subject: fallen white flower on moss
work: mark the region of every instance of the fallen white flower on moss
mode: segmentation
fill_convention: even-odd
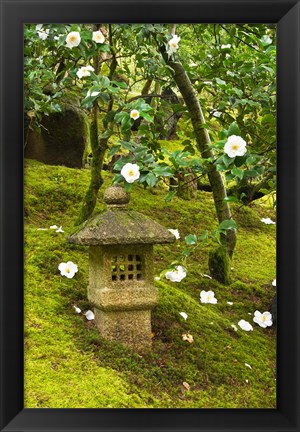
[[[206,291],[202,290],[200,293],[200,299],[201,303],[205,303],[216,304],[217,302],[217,298],[216,300],[215,295],[213,291]]]
[[[275,287],[276,287],[276,280],[275,278],[272,282],[272,286]]]
[[[265,328],[271,326],[272,326],[273,322],[272,321],[272,315],[271,313],[266,311],[267,312],[262,313],[257,310],[256,312],[255,310],[253,321],[259,325],[260,327]]]
[[[186,272],[185,268],[181,266],[177,266],[174,270],[167,271],[165,274],[165,278],[173,282],[179,282],[186,277]]]
[[[179,314],[186,320],[188,317],[188,315],[184,312],[180,312]]]
[[[239,327],[246,331],[253,331],[253,329],[252,325],[248,322],[244,320],[240,320],[238,323]]]
[[[78,270],[78,266],[71,261],[66,262],[68,263],[63,263],[63,262],[59,264],[58,269],[60,272],[62,276],[66,276],[68,278],[73,278],[75,274]]]
[[[179,229],[169,229],[170,232],[174,235],[176,239],[179,239],[180,238],[180,234],[178,230]]]
[[[190,343],[194,342],[193,341],[193,336],[190,334],[182,334],[182,340],[187,341]]]
[[[261,221],[262,222],[269,225],[270,224],[276,224],[276,222],[272,221],[271,218],[262,218]]]
[[[210,275],[206,274],[202,274],[202,277],[209,278],[207,279],[212,279],[212,277]]]
[[[89,321],[94,319],[95,318],[94,313],[90,310],[89,310],[83,315],[85,315],[87,320],[89,320]]]

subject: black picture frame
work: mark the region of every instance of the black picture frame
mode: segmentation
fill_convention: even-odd
[[[300,431],[299,350],[300,333],[299,268],[299,224],[300,122],[299,88],[300,84],[299,68],[300,52],[300,0],[182,0],[122,1],[118,0],[102,1],[72,1],[0,0],[1,10],[1,222],[1,314],[1,382],[0,431],[108,431],[112,432],[123,431],[262,431],[293,432]],[[278,340],[277,409],[62,409],[23,409],[23,187],[23,110],[22,105],[23,23],[86,22],[100,22],[136,22],[189,23],[193,22],[220,23],[276,23],[278,34],[278,172],[277,265],[278,307]]]

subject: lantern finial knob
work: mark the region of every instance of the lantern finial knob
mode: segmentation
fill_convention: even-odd
[[[130,195],[126,192],[122,186],[118,185],[114,185],[107,188],[104,193],[104,202],[110,207],[117,207],[124,208],[128,203],[130,199]]]

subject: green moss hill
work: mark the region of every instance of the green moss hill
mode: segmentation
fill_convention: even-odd
[[[233,206],[233,216],[238,225],[238,241],[232,264],[232,282],[228,287],[207,278],[209,247],[199,248],[189,261],[187,277],[181,283],[172,283],[163,278],[155,282],[160,292],[160,303],[152,312],[153,350],[142,357],[117,343],[109,342],[101,338],[93,321],[88,321],[83,314],[77,314],[73,306],[77,306],[84,312],[93,307],[87,300],[86,290],[88,283],[88,248],[68,243],[66,239],[73,229],[91,175],[88,169],[76,169],[46,165],[28,159],[25,164],[25,407],[30,408],[276,408],[276,326],[264,329],[252,322],[254,310],[269,311],[275,289],[271,283],[275,276],[275,225],[265,225],[259,220],[263,217],[275,217],[273,210],[264,203],[256,204],[249,207]],[[165,227],[179,230],[181,238],[173,245],[155,247],[155,276],[170,265],[184,248],[184,237],[189,234],[200,234],[206,229],[210,231],[217,227],[213,201],[210,193],[198,191],[197,200],[185,201],[175,197],[171,203],[165,203],[166,190],[158,187],[151,191],[134,184],[129,207],[150,216]],[[57,265],[70,260],[77,264],[79,269],[74,278],[68,279],[60,275]],[[200,290],[214,290],[218,304],[200,304]],[[111,184],[112,174],[104,173],[105,183],[100,192],[96,212],[103,210],[102,193]],[[247,332],[236,325],[242,319],[252,323],[254,331]],[[183,333],[190,333],[194,340],[193,344],[181,339]],[[63,227],[64,233],[57,233],[48,227],[55,224]],[[187,321],[183,319],[179,312],[188,313]],[[236,332],[231,324],[238,327]]]

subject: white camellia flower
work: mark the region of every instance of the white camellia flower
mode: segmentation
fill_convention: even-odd
[[[248,322],[244,320],[240,320],[238,323],[239,327],[246,331],[253,331],[253,329],[252,325]]]
[[[78,270],[78,266],[71,261],[66,262],[68,263],[60,263],[58,267],[58,269],[60,272],[62,276],[66,276],[68,278],[73,278],[75,274]]]
[[[178,230],[179,229],[169,229],[170,232],[174,235],[176,239],[179,239],[180,238],[180,234]]]
[[[269,218],[262,218],[261,221],[262,222],[266,224],[275,224],[277,223],[273,221]]]
[[[275,287],[276,287],[276,280],[275,278],[272,282],[272,286]]]
[[[131,109],[130,116],[133,120],[137,120],[140,116],[139,111],[135,109],[133,109],[132,111]]]
[[[206,291],[202,290],[200,293],[200,299],[201,303],[205,303],[216,304],[217,302],[217,298],[216,300],[215,295],[213,291]]]
[[[48,37],[49,33],[49,29],[45,29],[43,28],[43,24],[39,24],[35,26],[37,27],[36,28],[39,38],[42,40],[46,40]]]
[[[87,77],[91,75],[90,71],[91,72],[95,70],[94,69],[93,67],[89,65],[90,66],[84,66],[79,69],[76,74],[80,79],[83,77]]]
[[[75,308],[76,313],[79,313],[77,314],[81,313],[81,309],[76,306],[73,306],[74,310]]]
[[[103,44],[105,40],[105,38],[103,34],[99,29],[98,31],[94,31],[93,34],[92,40],[97,43]]]
[[[120,173],[125,179],[127,183],[132,183],[140,177],[140,175],[139,166],[136,164],[126,163],[123,167]]]
[[[272,315],[271,313],[266,311],[267,312],[262,313],[257,310],[256,312],[255,310],[253,321],[259,325],[260,327],[265,328],[269,326],[272,326]]]
[[[167,271],[165,275],[166,279],[167,279],[173,282],[179,282],[186,277],[186,272],[185,268],[181,266],[177,266],[174,270]]]
[[[89,320],[89,321],[94,319],[95,318],[94,313],[90,310],[89,310],[83,315],[85,315],[87,320]]]
[[[184,312],[180,312],[179,314],[186,320],[188,317],[188,315]]]
[[[64,229],[63,231],[62,226],[61,226],[54,232],[60,233],[64,233]]]
[[[173,35],[171,39],[168,41],[168,45],[167,52],[169,56],[176,52],[179,46],[180,37],[176,36],[178,35]]]
[[[246,152],[247,151],[246,147],[246,143],[240,136],[232,135],[230,137],[229,135],[227,142],[226,142],[224,147],[224,151],[228,156],[232,158],[238,156],[243,156]]]
[[[223,44],[222,46],[221,44],[221,49],[230,49],[231,48],[231,44]]]
[[[193,341],[193,336],[190,334],[182,334],[182,340],[189,341],[187,342],[192,343]]]
[[[66,38],[66,45],[67,47],[73,49],[71,48],[76,47],[80,44],[81,40],[80,33],[75,31],[73,31],[69,33]]]

